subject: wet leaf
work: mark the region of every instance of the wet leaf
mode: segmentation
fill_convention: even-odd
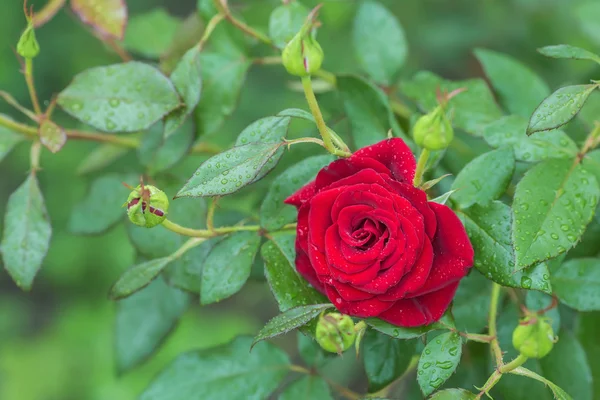
[[[476,394],[463,389],[446,389],[441,391],[437,392],[431,396],[429,400],[476,400]]]
[[[201,289],[201,277],[203,268],[208,255],[218,242],[224,239],[221,237],[211,239],[207,240],[184,253],[177,261],[168,265],[164,272],[164,278],[168,284],[189,292],[199,294]]]
[[[193,142],[194,136],[194,127],[191,120],[187,120],[177,129],[176,133],[171,135],[167,138],[164,137],[163,124],[159,122],[144,134],[140,146],[137,151],[139,162],[146,167],[149,174],[153,175],[157,173],[168,169],[183,159],[187,154]]]
[[[372,393],[379,391],[401,376],[407,370],[415,351],[415,341],[409,340],[398,340],[374,330],[368,329],[361,344],[364,366],[369,382],[369,392]]]
[[[429,395],[441,386],[450,376],[456,369],[460,361],[462,350],[462,341],[460,335],[455,332],[447,332],[436,337],[429,342],[425,347],[419,361],[417,371],[417,380],[422,391],[425,396]]]
[[[62,149],[67,140],[67,136],[64,129],[48,119],[44,119],[41,123],[38,130],[40,141],[45,147],[53,153],[56,153]]]
[[[448,311],[439,321],[426,326],[414,327],[410,328],[395,326],[377,318],[369,318],[365,319],[366,323],[376,330],[387,335],[397,339],[413,339],[424,335],[435,330],[445,330],[455,328],[454,322],[450,313]]]
[[[155,8],[144,13],[135,15],[129,19],[125,35],[124,44],[126,48],[134,52],[150,58],[157,58],[164,54],[169,48],[176,34],[182,23],[179,19],[170,15],[164,8]]]
[[[471,271],[468,276],[461,280],[453,301],[452,312],[457,329],[462,332],[479,333],[486,327],[489,310],[491,283],[487,278],[477,271]]]
[[[600,310],[600,260],[595,258],[571,259],[562,264],[558,270],[552,275],[552,282],[555,293],[563,303],[579,311],[593,311]]]
[[[577,47],[565,44],[558,45],[546,46],[538,49],[538,52],[548,57],[557,58],[562,58],[582,60],[590,60],[595,62],[600,63],[600,56],[597,55],[587,50]]]
[[[82,22],[91,26],[100,36],[106,40],[115,39],[122,40],[127,22],[127,6],[124,0],[71,0],[70,4],[72,9]]]
[[[115,284],[111,287],[109,295],[111,299],[115,300],[124,298],[129,296],[149,285],[164,269],[173,259],[169,257],[162,258],[156,259],[137,264],[125,271],[119,278]]]

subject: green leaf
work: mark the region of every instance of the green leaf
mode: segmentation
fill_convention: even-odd
[[[296,118],[304,119],[311,122],[316,123],[314,116],[310,113],[302,109],[294,108],[290,108],[282,111],[277,114],[277,116],[284,117],[286,116]]]
[[[200,134],[205,135],[215,134],[226,118],[233,113],[242,87],[245,80],[246,74],[251,62],[242,56],[236,56],[207,52],[202,52],[200,57],[202,68],[202,81],[203,83],[202,94],[203,101],[198,105],[196,117]]]
[[[573,400],[571,396],[558,386],[557,385],[534,372],[527,369],[523,367],[518,367],[510,372],[510,373],[523,376],[540,381],[546,385],[551,389],[556,400]]]
[[[181,25],[181,21],[177,18],[172,16],[163,8],[155,8],[150,11],[136,15],[129,19],[125,35],[124,42],[125,47],[131,51],[150,58],[158,58],[167,51]]]
[[[468,276],[461,280],[453,301],[452,314],[454,318],[456,326],[459,331],[475,333],[481,332],[487,324],[487,318],[489,310],[491,283],[488,279],[477,271],[471,271]]]
[[[127,6],[124,0],[105,0],[99,3],[95,0],[71,0],[70,4],[72,9],[82,22],[90,26],[104,39],[113,39],[122,40],[127,22]]]
[[[286,136],[290,121],[290,117],[266,117],[254,122],[242,131],[238,138],[234,147],[212,157],[203,163],[175,197],[196,197],[222,195],[233,193],[244,186],[252,183],[261,178],[274,168],[283,153],[285,143],[283,140]]]
[[[188,120],[183,123],[178,129],[176,134],[172,134],[166,139],[163,134],[164,131],[162,123],[157,123],[149,130],[145,134],[137,151],[138,158],[141,164],[147,167],[149,174],[153,175],[157,173],[168,169],[183,159],[188,152],[192,144],[194,137],[194,127],[192,121]]]
[[[199,294],[201,289],[201,279],[203,267],[208,255],[212,250],[216,244],[224,239],[221,237],[211,239],[207,240],[187,251],[176,262],[170,263],[164,272],[165,279],[168,284],[189,292]]]
[[[290,385],[281,393],[279,400],[333,400],[327,382],[321,377],[317,375],[308,375],[301,378]]]
[[[427,344],[419,360],[418,369],[417,380],[422,391],[425,396],[429,395],[443,384],[456,369],[460,361],[462,350],[462,341],[460,335],[455,332],[447,332],[436,337]]]
[[[514,152],[515,159],[519,161],[532,162],[536,162],[551,158],[574,158],[578,151],[578,147],[566,133],[560,130],[540,132],[534,136],[526,136],[528,121],[522,117],[517,115],[513,115],[504,117],[486,126],[483,132],[483,137],[490,146],[494,147],[511,146]]]
[[[415,341],[409,340],[398,340],[374,330],[369,329],[366,333],[362,343],[362,347],[364,366],[369,382],[369,392],[372,393],[380,390],[387,386],[402,375],[407,370],[415,351]]]
[[[543,100],[535,110],[531,116],[527,130],[527,136],[536,132],[554,129],[563,126],[576,116],[583,106],[588,97],[591,93],[598,85],[594,84],[588,85],[576,85],[560,88]]]
[[[560,267],[552,276],[552,283],[554,288],[554,292],[562,302],[572,308],[582,311],[591,311],[600,310],[600,260],[595,258],[583,258],[581,259],[573,259],[565,262]]]
[[[165,257],[139,263],[133,266],[124,272],[110,290],[109,297],[114,300],[121,299],[129,296],[149,285],[164,269],[173,259],[169,257]]]
[[[514,213],[512,233],[516,258],[517,269],[523,269],[535,263],[555,257],[574,246],[582,235],[591,219],[600,195],[600,189],[594,177],[579,165],[573,167],[573,160],[555,160],[543,161],[529,170],[517,185],[512,208]]]
[[[525,302],[527,309],[534,311],[538,311],[548,308],[552,303],[552,297],[548,294],[532,290],[527,292]],[[560,329],[560,314],[557,306],[545,312],[544,316],[550,318],[552,325],[553,330],[556,334]]]
[[[77,75],[74,79],[58,96],[57,102],[66,112],[83,122],[103,131],[112,132],[130,132],[146,129],[170,112],[181,105],[178,94],[170,81],[155,68],[140,62],[127,62],[129,63],[91,68]]]
[[[48,119],[44,119],[41,123],[39,127],[38,132],[40,138],[40,142],[49,150],[53,153],[56,153],[62,149],[67,140],[67,135],[63,128]]]
[[[581,344],[587,357],[589,365],[591,369],[593,379],[593,393],[600,393],[600,363],[594,361],[600,358],[600,341],[598,341],[598,337],[600,337],[600,324],[598,324],[600,313],[596,312],[592,313],[582,313],[578,315],[577,322],[577,330],[576,328],[577,337]]]
[[[252,346],[261,341],[275,337],[286,333],[305,325],[319,315],[323,311],[334,306],[331,304],[317,304],[315,305],[311,305],[301,306],[289,309],[283,313],[273,318],[265,325],[254,339]]]
[[[452,187],[456,192],[453,198],[460,208],[464,209],[476,204],[485,205],[498,198],[505,192],[507,187],[511,180],[515,166],[515,161],[513,153],[510,148],[501,148],[483,154],[474,159],[465,166],[460,172],[454,181]]]
[[[299,2],[293,1],[295,2],[284,3],[273,10],[269,18],[269,35],[278,48],[282,48],[297,34],[304,23],[308,15],[309,11],[304,5]]]
[[[429,111],[438,106],[436,95],[437,89],[450,92],[460,88],[467,88],[466,92],[461,93],[450,100],[448,104],[453,113],[452,125],[461,129],[474,136],[481,136],[485,126],[501,117],[502,113],[495,101],[493,96],[484,80],[480,79],[473,79],[461,81],[447,81],[433,73],[426,71],[420,71],[409,81],[402,82],[402,91],[406,96],[416,101],[423,111]]]
[[[171,332],[178,320],[188,307],[190,300],[190,296],[175,288],[170,287],[161,279],[156,279],[149,285],[132,296],[117,303],[115,334],[115,343],[117,367],[121,373],[127,371],[143,361],[156,351],[167,335]]]
[[[311,288],[305,279],[298,275],[295,269],[295,251],[293,245],[295,233],[283,233],[272,234],[273,239],[265,243],[260,250],[265,263],[265,274],[271,290],[279,306],[280,311],[284,312],[292,308],[312,304],[324,303],[324,297],[318,293],[315,289]]]
[[[4,221],[4,230],[0,246],[4,267],[18,286],[24,290],[30,290],[34,279],[42,264],[44,258],[49,248],[52,230],[42,194],[39,187],[35,173],[31,173],[23,183],[9,196]]]
[[[372,79],[378,83],[388,85],[392,84],[397,74],[404,63],[408,52],[408,48],[403,29],[398,21],[392,13],[379,3],[372,1],[365,1],[360,4],[354,21],[352,35],[352,42],[358,64]]]
[[[600,150],[595,150],[586,154],[582,161],[582,167],[587,171],[595,176],[598,183],[600,183]]]
[[[591,40],[600,46],[600,5],[594,1],[578,5],[575,9],[575,14],[578,19],[577,25],[581,30]]]
[[[552,289],[550,285],[548,267],[544,263],[519,271],[515,271],[515,257],[513,251],[511,239],[512,213],[510,207],[499,201],[493,201],[487,207],[475,206],[459,213],[475,251],[474,266],[486,277],[504,286],[542,291],[550,294]]]
[[[249,351],[252,339],[247,337],[239,337],[232,342],[223,346],[204,350],[194,351],[181,355],[165,369],[159,375],[141,395],[140,400],[223,399],[265,399],[276,389],[288,373],[290,361],[288,357],[282,350],[267,342],[263,342],[256,345],[252,352]]]
[[[357,76],[345,75],[337,76],[337,87],[341,96],[346,114],[349,119],[353,141],[356,148],[361,148],[378,142],[387,139],[388,131],[391,129],[395,136],[400,137],[411,143],[413,142],[407,137],[398,124],[392,111],[389,104],[389,100],[382,90],[364,79]]]
[[[492,85],[498,93],[502,105],[512,114],[520,115],[524,117],[529,117],[531,113],[542,100],[550,94],[550,90],[547,84],[531,69],[515,59],[507,55],[489,50],[483,49],[476,49],[474,53],[481,64]]]
[[[245,283],[250,275],[252,265],[260,244],[261,238],[256,232],[238,232],[232,234],[214,246],[205,261],[202,273],[200,301],[202,305],[218,302],[233,295],[239,291]]]
[[[452,194],[453,194],[458,191],[456,190],[449,190],[449,191],[437,197],[430,200],[428,201],[434,202],[440,204],[446,204]]]
[[[122,146],[110,144],[100,144],[87,154],[83,160],[81,161],[76,170],[77,174],[82,175],[98,171],[110,165],[118,159],[130,151],[130,149]]]
[[[562,58],[582,60],[590,60],[595,62],[600,63],[600,56],[597,55],[587,50],[577,47],[564,44],[556,45],[546,46],[538,49],[538,52],[548,57],[557,58]]]
[[[295,207],[284,204],[284,200],[310,181],[315,179],[317,172],[325,166],[332,162],[335,159],[329,155],[321,155],[307,158],[289,168],[275,179],[271,185],[262,203],[260,210],[260,222],[261,226],[269,231],[274,231],[284,226],[285,224],[293,222],[297,219],[297,212]]]
[[[166,116],[164,136],[166,138],[175,133],[198,104],[201,97],[201,90],[202,84],[201,75],[200,52],[201,50],[199,46],[195,46],[186,52],[177,65],[170,78],[180,96],[183,99],[184,107],[175,110]]]
[[[302,331],[298,331],[297,334],[298,348],[298,352],[302,359],[308,366],[313,367],[317,367],[323,365],[329,359],[334,356],[332,353],[326,353],[320,346],[314,338],[309,335],[302,333]]]
[[[446,389],[441,391],[437,392],[430,397],[429,400],[474,400],[477,398],[475,394],[466,390],[462,389]]]
[[[126,209],[122,207],[126,201],[130,191],[122,183],[135,183],[137,178],[135,174],[108,174],[95,179],[92,183],[86,198],[79,203],[75,205],[71,213],[68,225],[70,232],[78,234],[96,234],[101,233],[107,230],[123,218],[126,214]]]
[[[0,162],[5,158],[16,145],[24,140],[23,136],[12,131],[0,125]],[[4,115],[0,114],[4,118],[12,119]]]
[[[396,326],[386,322],[377,318],[369,318],[365,319],[366,323],[376,330],[382,333],[397,339],[411,339],[419,337],[436,330],[443,330],[455,328],[454,322],[450,313],[448,311],[440,320],[430,325],[410,328]]]

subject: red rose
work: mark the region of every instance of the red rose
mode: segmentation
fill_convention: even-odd
[[[430,324],[442,316],[452,300],[460,280],[466,275],[473,262],[473,250],[463,225],[451,209],[443,205],[427,201],[426,193],[412,185],[416,166],[415,159],[407,145],[400,139],[389,139],[359,150],[348,158],[335,161],[318,173],[316,179],[288,198],[285,203],[298,207],[298,220],[296,246],[296,265],[298,272],[320,291],[325,294],[340,312],[359,317],[378,317],[394,325],[410,327]]]

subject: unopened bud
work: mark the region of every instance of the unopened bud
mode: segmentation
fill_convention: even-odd
[[[24,31],[21,35],[17,44],[17,53],[21,56],[25,58],[31,59],[35,57],[39,54],[40,48],[36,38],[35,33],[32,17],[32,13],[28,13],[26,8],[25,10],[25,14],[27,21],[27,26]]]
[[[413,137],[416,144],[423,148],[434,151],[444,149],[448,147],[453,139],[454,133],[451,123],[446,114],[444,109],[441,105],[436,107],[433,111],[420,117],[413,128]]]
[[[319,70],[322,64],[324,56],[323,50],[312,34],[312,30],[319,7],[316,7],[309,15],[300,30],[289,42],[284,48],[282,54],[282,62],[287,71],[292,75],[303,77],[308,76]]]
[[[513,345],[521,354],[529,358],[541,358],[545,356],[552,350],[553,346],[557,339],[554,335],[551,323],[547,317],[543,317],[536,315],[529,315],[522,319],[513,332],[513,338],[512,336]]]
[[[352,346],[356,337],[356,333],[354,323],[351,317],[337,313],[321,314],[317,324],[315,336],[318,343],[326,351],[340,354]]]
[[[128,216],[131,222],[139,226],[151,228],[160,224],[166,219],[169,206],[169,200],[166,194],[155,186],[147,185],[142,186],[140,185],[131,192],[126,203]]]

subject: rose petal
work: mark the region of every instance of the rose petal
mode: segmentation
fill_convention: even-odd
[[[416,160],[410,149],[402,139],[396,138],[392,138],[361,149],[359,150],[350,157],[350,162],[355,157],[361,157],[374,159],[388,168],[391,172],[392,177],[401,182],[412,184],[413,182],[416,166]]]
[[[362,171],[369,170],[374,174],[382,174],[389,175],[390,171],[386,166],[371,158],[364,158],[353,156],[347,159],[342,159],[335,161],[324,168],[317,174],[315,182],[316,184],[316,190],[319,191],[324,188],[327,188],[333,184],[352,176]],[[353,183],[367,183],[370,181],[358,180]]]
[[[342,313],[362,318],[372,317],[378,315],[391,307],[395,304],[391,302],[384,302],[376,298],[366,299],[368,300],[350,301],[345,301],[332,286],[326,286],[327,296],[335,307]]]
[[[347,250],[349,254],[345,254],[342,250],[344,245],[337,231],[337,226],[335,224],[327,230],[326,237],[326,251],[327,261],[330,266],[335,268],[341,272],[349,274],[353,274],[361,272],[367,269],[372,263],[376,262],[384,243],[379,242],[369,249],[362,251],[357,248],[350,248],[353,250]]]
[[[333,286],[343,300],[348,301],[353,301],[364,300],[369,299],[374,297],[374,295],[369,293],[364,292],[358,289],[351,285],[337,281],[330,277],[325,283],[327,285]]]
[[[309,257],[303,249],[296,246],[296,257],[295,261],[296,267],[297,272],[303,277],[314,287],[322,293],[326,293],[323,283],[318,278],[314,268],[311,263]]]
[[[316,194],[316,188],[315,181],[311,181],[286,199],[283,203],[295,206],[298,208]]]
[[[337,189],[326,190],[320,192],[310,200],[310,208],[308,220],[309,232],[309,242],[317,246],[320,252],[325,252],[325,234],[328,228],[334,224],[330,212],[333,204],[337,198],[346,188],[335,188]]]
[[[458,286],[459,282],[455,282],[441,289],[419,297],[400,300],[394,303],[392,307],[378,315],[379,318],[394,325],[406,327],[413,327],[417,326],[428,325],[440,319],[450,304]]]

